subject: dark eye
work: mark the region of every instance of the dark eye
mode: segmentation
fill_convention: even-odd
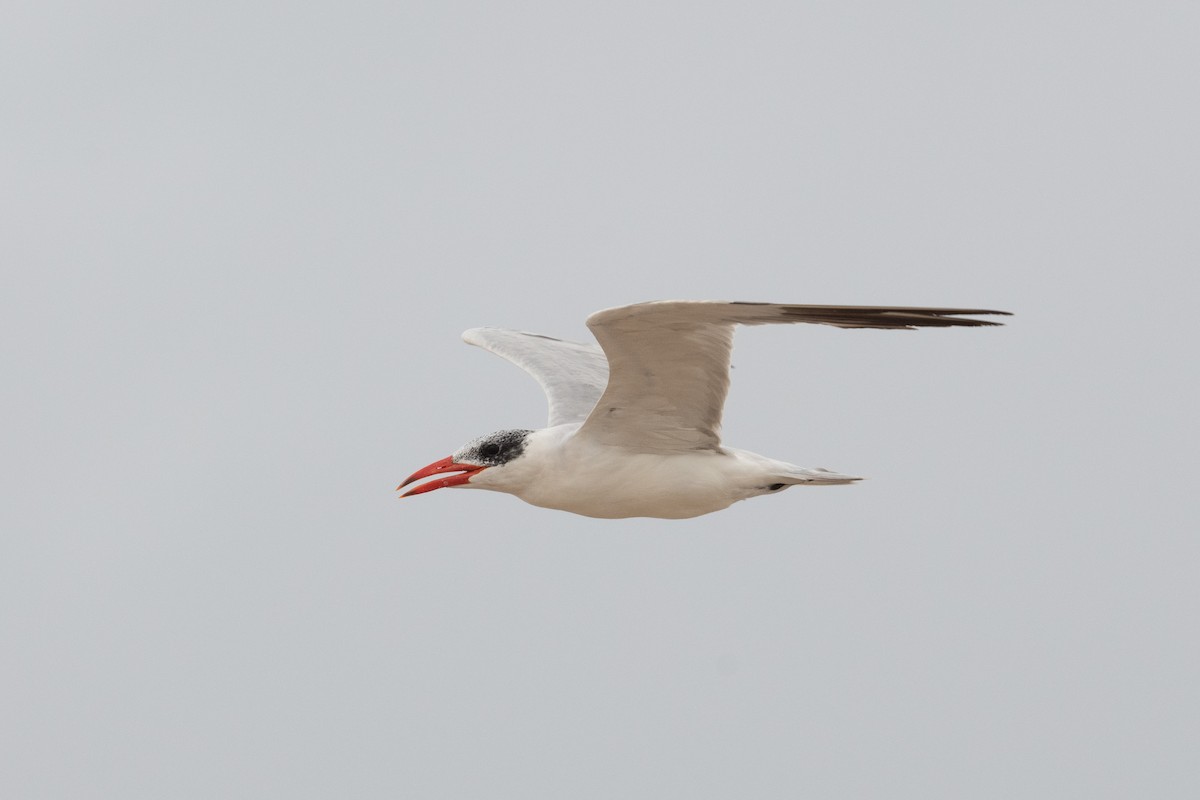
[[[498,455],[501,449],[500,445],[493,443],[488,443],[483,445],[480,449],[481,454],[486,457],[493,457]]]
[[[781,483],[773,483],[768,488],[772,491],[777,491],[783,488],[787,484]]]

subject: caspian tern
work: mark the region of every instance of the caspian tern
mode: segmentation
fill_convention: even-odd
[[[845,485],[861,479],[819,468],[805,468],[720,444],[719,429],[727,391],[734,325],[813,323],[848,328],[912,329],[919,327],[984,326],[1000,324],[961,316],[1009,313],[982,309],[799,305],[705,301],[661,301],[618,307],[593,313],[586,321],[600,347],[512,330],[479,327],[465,332],[462,339],[505,358],[530,373],[542,387],[549,402],[549,426],[541,430],[505,429],[471,441],[451,455],[414,472],[397,490],[423,478],[436,477],[402,494],[402,498],[442,488],[478,488],[511,493],[532,505],[601,518],[689,518],[720,510],[746,498],[775,493],[792,485]]]

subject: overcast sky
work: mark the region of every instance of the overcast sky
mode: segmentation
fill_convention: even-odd
[[[1193,322],[1200,254],[1200,6],[1190,2],[388,3],[156,3],[10,2],[0,14],[0,214],[3,496],[0,505],[0,794],[7,798],[1019,798],[1200,796],[1196,334]],[[492,429],[544,425],[545,403],[535,383],[511,365],[459,341],[462,329],[488,324],[589,341],[583,319],[598,308],[656,299],[981,306],[1015,311],[1006,328],[893,332],[779,326],[739,332],[725,442],[783,460],[868,476],[859,486],[793,489],[696,520],[596,520],[535,508],[503,494],[447,490],[398,502],[392,488],[409,473]]]

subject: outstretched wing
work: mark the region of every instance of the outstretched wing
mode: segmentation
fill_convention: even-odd
[[[812,323],[848,328],[910,329],[920,327],[980,326],[999,324],[960,316],[1008,313],[981,309],[853,306],[795,305],[709,301],[661,301],[601,310],[586,321],[606,355],[611,377],[604,392],[577,435],[608,445],[661,453],[718,448],[721,417],[729,383],[729,366],[735,324]]]
[[[584,421],[603,392],[608,380],[608,365],[604,353],[596,345],[571,342],[519,331],[485,327],[471,329],[463,333],[464,341],[499,355],[523,369],[535,378],[546,394],[549,406],[549,426]]]

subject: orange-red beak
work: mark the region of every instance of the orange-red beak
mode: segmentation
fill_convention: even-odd
[[[415,487],[400,497],[406,497],[432,491],[438,489],[467,483],[471,477],[486,468],[485,466],[458,463],[453,461],[452,457],[446,457],[415,472],[397,487],[397,491],[417,480],[436,475],[447,473],[461,473],[447,476]]]

